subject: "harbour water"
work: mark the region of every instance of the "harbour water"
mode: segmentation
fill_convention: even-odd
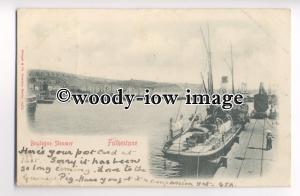
[[[149,160],[151,172],[154,176],[167,177],[211,177],[215,172],[215,165],[210,166],[206,164],[200,165],[196,163],[180,163],[168,160],[163,157],[161,150],[164,143],[169,132],[169,121],[172,116],[175,119],[178,114],[183,114],[186,120],[195,110],[195,106],[187,106],[183,102],[179,101],[172,105],[163,104],[157,105],[145,105],[140,102],[134,102],[129,110],[124,110],[124,106],[110,105],[106,106],[102,105],[95,105],[93,106],[89,104],[77,105],[70,103],[63,104],[58,102],[51,104],[38,104],[34,119],[31,123],[33,131],[45,134],[59,134],[66,135],[70,134],[85,135],[113,135],[136,136],[144,136],[148,138],[149,148]],[[198,107],[198,111],[205,111],[205,107]]]
[[[179,101],[172,105],[163,104],[159,105],[144,105],[140,102],[134,102],[129,110],[124,110],[124,106],[111,105],[107,106],[101,105],[89,105],[91,104],[77,105],[70,103],[63,104],[56,102],[52,104],[38,104],[34,118],[31,122],[32,131],[44,134],[60,134],[64,136],[71,135],[112,135],[121,136],[144,136],[148,138],[150,171],[154,176],[166,178],[179,178],[183,177],[194,178],[210,178],[217,176],[239,177],[245,171],[254,175],[261,175],[266,168],[265,164],[269,164],[272,157],[272,151],[265,151],[263,147],[265,146],[264,134],[264,130],[269,129],[274,130],[274,127],[270,127],[270,121],[266,120],[265,123],[254,120],[247,124],[245,129],[240,135],[240,143],[233,146],[231,150],[227,152],[228,164],[228,168],[218,167],[217,163],[199,162],[178,162],[169,160],[164,158],[161,150],[169,132],[169,122],[170,118],[176,119],[176,116],[183,115],[188,125],[188,119],[195,110],[195,106],[191,105],[185,105],[184,102]],[[197,110],[205,116],[205,106],[199,106]],[[250,104],[250,112],[253,108],[253,104]]]

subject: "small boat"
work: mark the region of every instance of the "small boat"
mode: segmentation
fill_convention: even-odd
[[[45,92],[40,92],[40,93],[37,97],[37,103],[42,104],[53,104],[55,100],[55,97],[50,95],[49,93]]]
[[[41,86],[40,90],[38,91],[37,98],[37,103],[40,104],[53,104],[55,100],[55,96],[51,90],[49,90],[49,86],[47,82],[45,80],[44,82]]]

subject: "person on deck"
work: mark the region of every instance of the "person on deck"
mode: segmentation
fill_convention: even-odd
[[[273,139],[271,130],[266,130],[267,135],[266,133],[266,139],[267,143],[266,146],[266,150],[268,150],[272,149],[272,137]]]

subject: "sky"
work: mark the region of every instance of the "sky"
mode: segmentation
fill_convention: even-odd
[[[95,9],[56,9],[25,10],[18,11],[18,50],[24,49],[24,56],[27,68],[52,70],[98,77],[123,80],[136,79],[165,82],[186,83],[202,83],[201,74],[207,75],[207,51],[204,43],[209,40],[211,48],[214,83],[216,87],[220,86],[222,76],[230,76],[230,70],[227,64],[231,65],[230,45],[232,47],[235,85],[238,86],[245,81],[250,89],[257,88],[260,81],[264,82],[266,87],[278,85],[278,81],[290,75],[281,73],[290,71],[290,23],[289,10],[279,9],[217,9],[175,9],[171,10],[139,9],[126,10],[116,9],[99,10]],[[203,37],[200,28],[203,32]]]

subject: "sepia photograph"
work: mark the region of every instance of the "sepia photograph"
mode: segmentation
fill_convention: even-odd
[[[158,187],[247,187],[276,186],[290,186],[290,136],[291,132],[290,105],[290,56],[291,22],[289,9],[17,9],[17,161],[16,166],[17,184],[23,186],[135,186]]]

